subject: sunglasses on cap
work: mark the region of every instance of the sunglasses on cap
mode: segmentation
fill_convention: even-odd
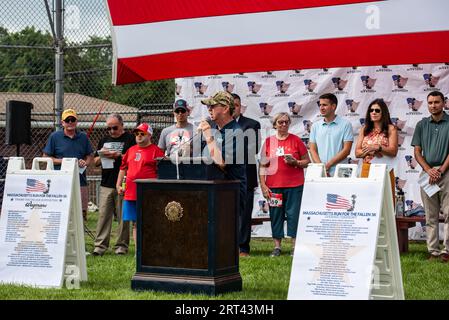
[[[77,119],[73,117],[69,117],[65,119],[64,122],[67,123],[73,123],[77,121]]]
[[[135,131],[134,134],[136,137],[142,136],[146,136],[148,134],[142,131]]]
[[[111,127],[107,127],[106,129],[107,131],[111,131],[112,130],[116,131],[120,128],[117,126],[113,126]]]
[[[373,108],[369,110],[370,113],[375,112],[376,113],[380,113],[381,111],[381,109],[374,108],[373,110]]]

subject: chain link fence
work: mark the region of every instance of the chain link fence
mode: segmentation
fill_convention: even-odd
[[[74,108],[79,114],[79,129],[90,133],[90,140],[95,150],[101,137],[107,134],[104,122],[106,114],[119,113],[123,115],[126,128],[130,129],[140,122],[149,121],[155,130],[154,140],[157,141],[160,131],[165,127],[173,123],[171,108],[175,95],[175,80],[156,81],[115,87],[111,85],[112,47],[106,5],[104,0],[62,0],[62,8],[63,62],[64,108]],[[39,1],[33,0],[5,0],[0,3],[0,193],[3,198],[3,189],[8,157],[17,155],[17,146],[5,144],[6,111],[6,102],[12,100],[25,101],[33,104],[31,116],[31,145],[21,145],[19,155],[25,158],[28,169],[34,157],[40,156],[50,134],[58,127],[55,102],[55,59],[56,49],[55,32],[56,0]],[[96,204],[100,169],[90,167],[88,171],[90,194],[90,200]],[[95,117],[101,111],[100,117],[92,128]]]

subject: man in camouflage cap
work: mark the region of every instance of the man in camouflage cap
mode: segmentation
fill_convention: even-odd
[[[201,101],[201,103],[208,106],[208,108],[211,107],[213,108],[216,105],[221,105],[225,107],[229,107],[231,118],[235,108],[234,105],[234,100],[233,96],[229,93],[225,91],[219,91],[211,97],[208,98]]]
[[[243,132],[240,126],[233,117],[234,109],[234,98],[230,93],[223,91],[219,91],[211,97],[201,101],[201,103],[207,106],[212,122],[212,124],[205,120],[200,123],[198,128],[202,133],[207,144],[206,148],[210,156],[218,167],[224,171],[225,178],[231,180],[240,180],[240,211],[236,213],[236,218],[245,211],[246,188],[247,181],[246,176],[246,170],[243,157],[239,160],[238,154],[242,155],[244,151],[244,144],[239,142],[238,136],[243,137]]]

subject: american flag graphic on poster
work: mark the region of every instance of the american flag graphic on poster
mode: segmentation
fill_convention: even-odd
[[[347,210],[352,208],[352,206],[351,202],[347,199],[339,195],[335,194],[329,194],[328,192],[327,196],[326,207],[327,210],[342,209]]]
[[[27,193],[36,192],[44,192],[47,190],[47,186],[43,183],[38,180],[34,179],[27,179],[26,187],[26,191]]]

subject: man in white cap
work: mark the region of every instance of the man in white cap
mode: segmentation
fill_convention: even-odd
[[[141,179],[157,178],[157,163],[155,159],[164,156],[164,152],[156,145],[152,143],[151,138],[154,131],[148,123],[142,123],[133,130],[136,141],[136,145],[130,147],[122,158],[122,162],[116,184],[118,194],[124,194],[122,217],[123,221],[133,221],[133,235],[134,243],[136,243],[136,225],[137,213],[136,209],[137,191],[137,186],[134,180]],[[126,186],[123,190],[122,182],[126,175]]]

